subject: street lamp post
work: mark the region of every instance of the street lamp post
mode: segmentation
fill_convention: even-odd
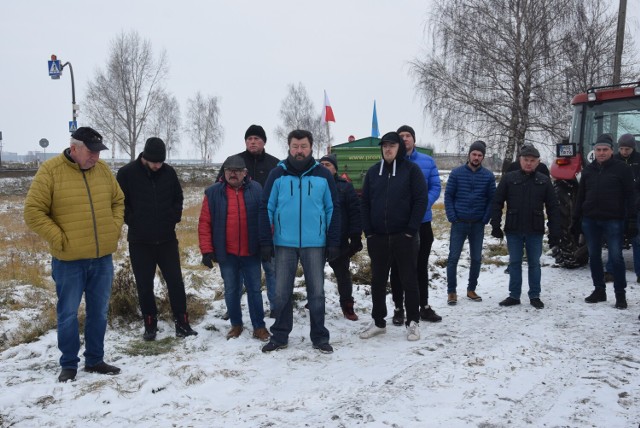
[[[2,137],[2,133],[0,130],[0,169],[2,166]]]
[[[58,57],[55,54],[51,55],[51,59],[48,63],[49,72],[49,76],[54,80],[60,79],[63,69],[68,66],[70,71],[71,78],[72,96],[72,119],[69,123],[69,132],[74,132],[77,128],[77,124],[76,120],[78,115],[79,106],[76,104],[75,95],[75,86],[73,69],[71,63],[67,61],[63,64],[59,64],[62,62],[56,58]]]

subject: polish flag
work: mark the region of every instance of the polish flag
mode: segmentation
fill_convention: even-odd
[[[335,118],[329,99],[325,89],[324,94],[324,108],[322,112],[322,122],[334,122],[335,124]]]

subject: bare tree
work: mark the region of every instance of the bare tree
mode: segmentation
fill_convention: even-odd
[[[148,129],[150,135],[156,136],[162,139],[165,143],[168,156],[171,159],[171,154],[175,152],[180,142],[180,109],[179,104],[175,96],[164,94],[155,110],[150,122]]]
[[[219,102],[217,97],[213,96],[204,97],[199,91],[193,99],[188,99],[188,109],[187,132],[190,136],[193,144],[199,152],[200,156],[204,163],[210,162],[214,154],[221,145],[224,132],[220,122],[220,117]]]
[[[112,41],[106,70],[99,70],[94,80],[89,82],[86,100],[88,116],[97,128],[112,135],[121,149],[130,156],[132,161],[136,158],[136,147],[152,113],[164,95],[162,84],[168,72],[166,55],[163,51],[156,60],[154,57],[151,42],[143,39],[135,30],[127,33],[123,32]]]
[[[520,147],[526,142],[547,143],[556,141],[567,132],[569,125],[568,93],[576,93],[571,72],[576,66],[585,67],[590,78],[599,77],[601,66],[613,45],[615,26],[611,26],[612,14],[603,6],[604,0],[465,0],[444,0],[436,3],[430,21],[433,34],[433,49],[431,54],[412,63],[412,70],[417,82],[418,91],[425,103],[425,112],[430,114],[438,130],[445,134],[452,134],[460,148],[478,135],[490,141],[489,151],[504,158],[503,169],[513,160]],[[591,50],[585,55],[597,55],[597,59],[587,63],[571,56],[576,43],[586,42],[585,29],[574,22],[580,14],[591,22],[591,27],[600,33],[586,35],[597,39],[598,50]]]
[[[321,119],[321,114],[317,112],[303,84],[300,81],[297,86],[293,84],[289,84],[287,88],[287,95],[281,103],[280,114],[282,121],[282,126],[278,126],[275,131],[278,138],[287,148],[287,137],[290,131],[297,129],[302,129],[310,131],[313,135],[314,139],[313,147],[317,157],[326,151],[328,140],[326,130],[324,124]]]

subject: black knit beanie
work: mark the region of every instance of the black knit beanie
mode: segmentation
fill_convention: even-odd
[[[395,131],[399,134],[402,132],[408,132],[412,135],[414,142],[416,141],[415,132],[413,128],[407,125],[402,125],[404,126],[399,127],[397,131]]]
[[[484,156],[486,153],[486,144],[485,142],[481,140],[476,140],[478,141],[473,142],[469,148],[469,154],[473,151],[480,151]]]
[[[319,162],[327,161],[333,164],[333,165],[337,172],[338,169],[338,166],[337,159],[335,154],[329,154],[322,157]]]
[[[160,138],[152,137],[147,139],[142,155],[144,159],[150,162],[164,162],[166,158],[166,147],[164,142]]]
[[[252,124],[247,130],[245,133],[245,140],[246,140],[251,136],[256,136],[260,138],[266,143],[267,141],[266,133],[262,127],[258,125]]]

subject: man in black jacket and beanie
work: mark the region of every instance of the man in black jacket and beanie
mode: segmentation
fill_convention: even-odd
[[[419,166],[405,158],[406,150],[404,142],[397,132],[389,132],[382,137],[380,144],[383,159],[368,170],[365,176],[362,192],[362,221],[371,263],[372,278],[371,289],[373,307],[372,312],[373,322],[360,334],[360,338],[367,339],[386,332],[386,285],[392,263],[396,263],[400,279],[404,288],[406,317],[407,339],[411,341],[419,340],[419,299],[417,269],[417,259],[420,244],[418,231],[427,208],[428,195],[426,182]]]
[[[594,147],[595,161],[585,167],[582,172],[576,200],[574,215],[570,231],[575,235],[584,234],[589,254],[589,262],[594,290],[585,300],[588,304],[607,301],[602,258],[603,242],[607,244],[609,258],[612,264],[612,270],[616,300],[615,307],[619,309],[627,309],[625,265],[622,253],[624,237],[632,238],[637,235],[637,225],[633,171],[623,162],[613,158],[613,137],[609,134],[602,134],[597,139]]]
[[[190,327],[187,310],[185,289],[181,271],[179,250],[175,227],[181,220],[183,204],[183,192],[175,171],[170,165],[164,163],[166,156],[166,146],[160,138],[152,137],[147,140],[143,151],[137,159],[120,168],[116,177],[125,196],[125,222],[128,226],[128,238],[131,264],[137,287],[139,303],[144,319],[144,340],[155,340],[157,329],[157,309],[154,292],[154,280],[156,267],[160,268],[167,285],[170,303],[175,321],[176,336],[183,337],[198,334]]]
[[[530,304],[537,309],[542,309],[544,305],[540,298],[541,288],[541,268],[540,261],[545,224],[544,208],[548,217],[549,243],[552,247],[556,245],[560,235],[560,217],[559,204],[552,184],[549,177],[535,170],[539,163],[540,153],[534,146],[524,146],[519,153],[520,170],[507,173],[502,177],[493,199],[493,212],[491,222],[493,236],[501,240],[506,234],[509,257],[509,297],[499,303],[500,306],[519,306],[522,286],[522,270],[523,250],[526,250],[527,260]],[[500,228],[505,201],[507,205],[504,232]]]

